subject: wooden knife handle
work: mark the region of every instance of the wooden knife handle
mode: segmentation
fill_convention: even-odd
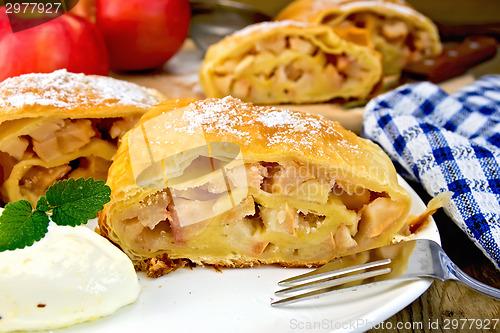
[[[445,44],[443,48],[443,52],[438,56],[431,58],[427,58],[418,62],[410,64],[404,68],[403,75],[412,78],[420,80],[426,80],[437,83],[462,74],[466,72],[471,67],[483,61],[492,57],[496,54],[498,42],[495,38],[487,36],[471,36],[459,43],[449,44]]]

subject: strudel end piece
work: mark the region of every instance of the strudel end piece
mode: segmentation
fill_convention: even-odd
[[[411,7],[404,0],[296,0],[278,14],[276,20],[293,20],[327,25],[339,28],[356,27],[368,30],[376,49],[383,55],[384,75],[399,75],[403,67],[407,64],[421,60],[426,57],[438,55],[442,49],[437,28],[431,20]]]
[[[165,98],[157,91],[126,82],[107,77],[70,73],[63,69],[52,73],[42,74],[28,74],[7,79],[0,83],[0,198],[5,203],[22,199],[27,199],[34,205],[40,196],[44,194],[49,186],[59,180],[69,178],[89,177],[105,180],[111,159],[116,151],[118,142],[122,135],[133,126],[148,108]]]

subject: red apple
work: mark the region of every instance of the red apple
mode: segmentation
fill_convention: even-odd
[[[191,11],[188,0],[151,0],[147,1],[141,0],[96,0],[96,24],[103,35],[107,45],[110,58],[110,65],[113,70],[122,71],[139,71],[159,68],[180,49],[188,34]]]
[[[64,68],[71,72],[81,72],[87,74],[107,75],[109,71],[108,57],[106,47],[103,39],[96,27],[86,19],[65,14],[47,22],[28,29],[13,33],[4,7],[0,7],[0,82],[8,77],[34,72],[45,73]]]

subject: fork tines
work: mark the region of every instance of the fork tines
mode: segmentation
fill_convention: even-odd
[[[391,264],[391,259],[384,259],[373,261],[358,265],[339,269],[335,269],[339,262],[335,260],[311,272],[290,278],[277,283],[282,286],[294,285],[290,287],[276,291],[275,294],[280,296],[290,294],[308,289],[315,289],[312,291],[282,299],[271,303],[272,306],[279,306],[296,302],[320,297],[344,291],[355,289],[362,285],[369,285],[373,278],[390,273],[393,270],[389,267],[380,267]],[[300,284],[296,283],[304,282]]]

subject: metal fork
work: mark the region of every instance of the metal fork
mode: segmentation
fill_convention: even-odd
[[[470,277],[457,267],[446,254],[439,244],[434,241],[426,239],[416,239],[402,242],[366,251],[336,259],[313,271],[278,282],[282,286],[293,286],[274,292],[279,296],[287,295],[309,289],[315,290],[271,302],[271,306],[280,306],[306,300],[313,299],[337,293],[371,286],[387,281],[405,281],[423,278],[432,278],[444,281],[453,280],[460,282],[475,290],[500,300],[500,290],[484,284]]]

